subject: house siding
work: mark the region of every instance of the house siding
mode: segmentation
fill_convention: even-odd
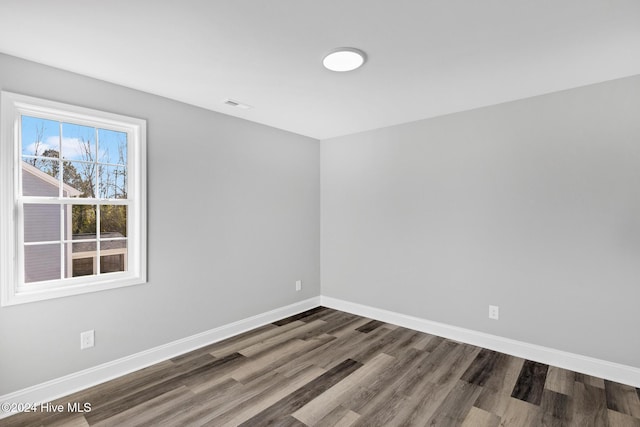
[[[24,227],[24,243],[37,242],[60,241],[61,210],[59,205],[32,204],[25,204],[23,208]],[[25,283],[29,283],[47,280],[61,279],[61,245],[57,243],[48,245],[26,246],[24,250],[25,268]],[[27,170],[23,167],[22,180],[23,196],[58,196],[58,187]],[[69,225],[68,220],[71,210],[70,205],[64,209],[64,223]],[[70,262],[69,257],[65,256],[65,264],[69,270]],[[67,230],[67,239],[71,239],[71,230]],[[63,194],[67,196],[67,190]]]
[[[48,182],[46,182],[42,179],[36,176],[32,173],[28,171],[23,168],[22,179],[22,188],[24,196],[58,196],[58,186],[55,186]]]
[[[61,244],[51,244],[49,245],[25,246],[25,283],[37,282],[38,281],[59,279],[61,272],[60,256]]]

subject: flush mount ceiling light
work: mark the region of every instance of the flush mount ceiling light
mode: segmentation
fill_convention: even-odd
[[[332,71],[341,72],[352,71],[362,66],[366,60],[366,54],[359,49],[347,47],[336,48],[324,57],[323,62],[324,67]]]

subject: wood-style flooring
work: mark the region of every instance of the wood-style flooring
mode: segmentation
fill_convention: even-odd
[[[640,427],[640,390],[633,387],[511,356],[323,307],[319,307],[197,350],[58,400],[53,404],[91,403],[91,411],[83,413],[35,413],[15,415],[0,421],[1,426],[268,426],[470,426],[631,426]]]

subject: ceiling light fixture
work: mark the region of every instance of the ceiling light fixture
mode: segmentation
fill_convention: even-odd
[[[367,57],[365,53],[359,49],[347,47],[341,47],[333,50],[324,57],[323,62],[324,67],[332,71],[341,72],[352,71],[362,66],[365,62]]]

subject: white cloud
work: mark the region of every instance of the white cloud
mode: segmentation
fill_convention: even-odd
[[[36,144],[35,142],[30,144],[23,148],[23,154],[29,155],[33,155],[36,154],[40,155],[45,151],[54,147],[48,144],[41,141],[38,147],[38,153],[35,153],[36,149]]]
[[[87,160],[84,156],[84,145],[86,143],[78,138],[64,137],[62,140],[62,155],[65,160]],[[59,138],[56,136],[50,136],[45,139],[45,141],[41,141],[38,146],[38,151],[37,155],[42,155],[46,150],[51,149],[58,151],[60,151],[59,144]],[[23,154],[28,155],[35,155],[36,143],[34,142],[24,147]],[[106,156],[107,152],[102,149],[99,157],[100,161],[105,161],[110,156]],[[95,149],[95,144],[92,143],[92,149]]]
[[[62,139],[62,156],[68,160],[83,160],[84,150],[84,142],[77,138],[65,138]],[[38,155],[42,155],[46,150],[51,149],[58,151],[60,151],[59,142],[59,138],[55,136],[51,136],[40,142],[38,146]],[[25,147],[23,151],[24,154],[32,155],[35,154],[36,146],[36,142],[33,142]]]

